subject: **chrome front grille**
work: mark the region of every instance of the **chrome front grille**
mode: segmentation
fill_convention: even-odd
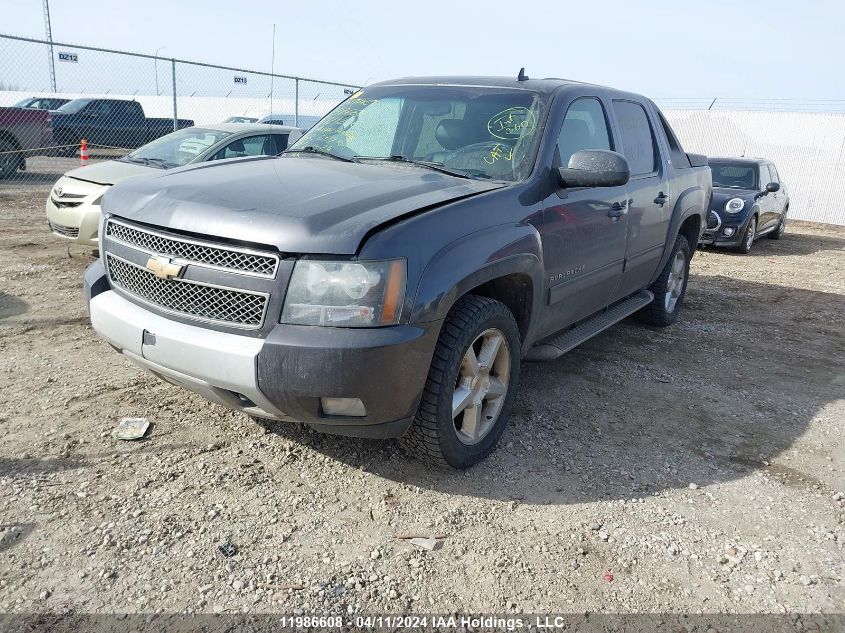
[[[50,221],[48,223],[50,228],[53,233],[69,238],[77,238],[79,233],[79,227],[70,227],[66,226]]]
[[[263,252],[167,235],[144,228],[109,219],[106,226],[106,235],[112,239],[126,244],[150,254],[174,257],[192,264],[255,276],[270,278],[275,276],[279,261],[278,255]]]
[[[140,299],[157,307],[203,321],[245,328],[258,328],[262,325],[267,307],[268,298],[267,294],[173,278],[162,279],[143,267],[127,261],[110,253],[106,253],[106,262],[109,275],[114,285]]]

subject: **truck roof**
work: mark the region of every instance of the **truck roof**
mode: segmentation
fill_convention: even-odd
[[[516,76],[511,77],[495,76],[424,76],[422,77],[404,77],[371,84],[371,86],[412,85],[441,85],[504,88],[527,90],[549,95],[563,88],[570,88],[591,89],[608,93],[614,96],[642,99],[648,99],[641,95],[610,87],[567,79],[559,78],[531,78],[519,81]]]

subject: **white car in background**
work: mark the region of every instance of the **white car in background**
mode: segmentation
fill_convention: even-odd
[[[261,124],[216,124],[209,126],[186,128],[161,137],[119,159],[100,162],[69,171],[55,184],[46,202],[46,210],[49,226],[54,235],[76,244],[97,248],[101,198],[110,186],[128,179],[154,175],[162,170],[208,161],[263,155],[278,155],[303,134],[304,130],[296,127]]]

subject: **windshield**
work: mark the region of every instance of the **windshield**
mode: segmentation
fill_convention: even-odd
[[[63,105],[57,109],[59,112],[64,113],[73,114],[78,112],[91,102],[91,99],[74,99]]]
[[[240,116],[229,116],[223,123],[254,123],[258,121],[258,117]]]
[[[198,128],[186,128],[161,137],[133,151],[121,160],[128,162],[138,162],[142,163],[157,162],[163,167],[168,168],[186,165],[195,159],[206,150],[231,134],[223,131]]]
[[[531,170],[540,136],[539,131],[547,105],[542,95],[533,91],[493,87],[422,85],[373,86],[357,92],[327,115],[293,145],[292,151],[312,148],[347,158],[386,159],[393,157],[429,162],[470,177],[512,181],[524,179]]]
[[[11,107],[15,107],[24,108],[28,107],[37,100],[33,98],[24,98],[14,103]]]
[[[757,188],[756,182],[757,180],[756,174],[757,170],[755,165],[746,165],[735,163],[719,163],[709,162],[712,173],[713,187],[753,190]]]

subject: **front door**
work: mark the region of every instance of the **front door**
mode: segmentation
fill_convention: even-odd
[[[779,220],[779,215],[777,211],[777,194],[766,190],[767,184],[774,181],[770,171],[769,165],[762,163],[759,167],[758,189],[760,190],[760,196],[757,201],[760,211],[758,230],[759,231],[775,226]]]
[[[623,268],[627,225],[627,192],[625,186],[582,189],[566,189],[553,193],[545,200],[541,233],[547,277],[547,316],[543,326],[544,333],[551,333],[586,317],[607,305]],[[553,166],[567,165],[572,154],[581,149],[613,149],[605,111],[601,101],[594,97],[582,97],[574,101],[567,111],[558,137],[557,150],[560,162]]]
[[[628,159],[631,175],[627,188],[629,198],[628,229],[625,259],[625,271],[613,295],[614,300],[624,297],[647,286],[657,267],[665,246],[672,205],[667,168],[660,159],[660,153],[655,140],[655,134],[646,110],[640,102],[626,100],[613,100],[613,108],[618,127],[620,146],[619,151]]]

